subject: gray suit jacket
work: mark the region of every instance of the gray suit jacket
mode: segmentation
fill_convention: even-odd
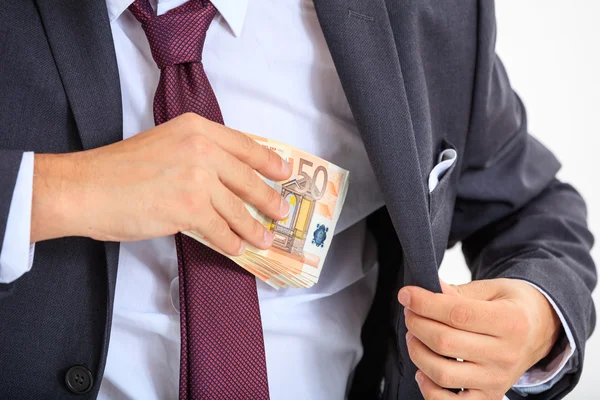
[[[395,295],[400,286],[410,284],[440,292],[437,270],[446,248],[460,241],[475,279],[506,277],[524,279],[538,285],[556,301],[572,330],[578,347],[569,372],[550,390],[531,399],[553,399],[565,396],[579,380],[586,342],[596,322],[590,293],[596,282],[596,271],[589,252],[593,239],[587,228],[585,203],[572,187],[553,178],[560,165],[552,154],[528,134],[524,107],[511,88],[503,67],[494,52],[495,28],[493,1],[467,0],[317,0],[314,5],[358,127],[388,205],[370,217],[370,225],[379,242],[381,271],[376,299],[362,333],[366,353],[354,376],[351,398],[419,399],[420,395],[414,380],[415,368],[408,356],[404,340],[406,328]],[[22,151],[66,152],[99,147],[122,139],[122,116],[119,80],[105,0],[1,0],[0,16],[0,245],[2,241]],[[84,365],[90,370],[95,384],[82,398],[96,398],[102,377],[109,341],[119,244],[104,243],[85,238],[66,238],[38,243],[33,269],[14,283],[0,286],[0,398],[13,399],[76,398],[65,386],[65,373],[72,365]],[[440,150],[454,147],[460,158],[431,194],[427,191],[427,177]],[[383,394],[378,390],[383,379]],[[512,400],[520,397],[511,391]]]

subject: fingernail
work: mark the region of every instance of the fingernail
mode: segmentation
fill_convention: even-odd
[[[282,158],[281,159],[281,164],[282,164],[281,168],[283,172],[287,175],[289,175],[291,172],[291,167],[290,163],[289,163]]]
[[[411,342],[414,337],[414,336],[409,330],[406,334],[406,343],[407,345]]]
[[[264,234],[263,241],[265,245],[270,246],[271,246],[273,238],[273,235],[271,231],[267,229],[264,229]]]
[[[417,371],[417,373],[415,375],[415,379],[419,386],[421,386],[423,382],[423,376],[421,371]]]
[[[242,239],[240,247],[238,251],[238,255],[242,255],[245,251],[246,247],[246,242],[243,240]]]
[[[280,204],[280,214],[282,219],[284,219],[289,215],[290,209],[288,202],[284,199],[282,197]]]
[[[407,314],[408,309],[406,307],[405,306],[403,310],[405,317]]]
[[[410,306],[410,294],[408,290],[404,289],[403,289],[399,292],[398,299],[399,301],[403,306],[408,307]]]

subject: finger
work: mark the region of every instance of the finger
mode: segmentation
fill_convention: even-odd
[[[211,160],[212,164],[211,167],[216,171],[218,176],[222,183],[243,200],[255,206],[263,213],[268,216],[277,220],[284,219],[289,214],[289,204],[282,198],[283,197],[258,176],[252,168],[237,159],[227,152],[221,152]]]
[[[451,285],[440,279],[440,284],[442,289],[442,293],[448,295],[454,295],[458,296],[459,294],[457,290],[455,289],[455,285]]]
[[[291,176],[292,168],[290,164],[285,161],[274,152],[259,144],[247,134],[211,121],[205,120],[209,127],[201,130],[201,133],[206,136],[224,150],[234,156],[247,165],[263,174],[267,178],[278,181],[287,179]]]
[[[426,375],[421,371],[417,371],[415,378],[418,384],[420,390],[425,400],[451,400],[458,399],[458,395],[448,390],[441,387],[434,382]]]
[[[430,349],[436,353],[443,356],[462,359],[478,363],[493,361],[497,359],[502,350],[500,340],[491,336],[478,334],[453,328],[447,325],[434,320],[423,317],[411,311],[405,311],[405,317],[406,327],[411,333]]]
[[[211,209],[206,217],[202,218],[196,229],[199,232],[213,245],[219,248],[223,253],[234,256],[241,255],[245,249],[245,244],[243,240],[231,230],[227,222],[215,211]]]
[[[408,331],[406,339],[409,355],[414,364],[434,382],[444,388],[482,388],[489,384],[487,375],[479,365],[469,362],[461,362],[447,358],[435,353],[426,346],[417,338]]]
[[[434,293],[418,287],[405,287],[399,291],[398,299],[405,307],[422,316],[440,322],[458,329],[495,336],[502,336],[506,328],[506,322],[514,318],[504,303],[469,299],[458,296]]]
[[[498,397],[491,397],[483,392],[479,390],[468,389],[466,390],[461,390],[455,393],[441,387],[434,382],[421,371],[417,371],[415,378],[419,386],[419,388],[425,400],[453,400],[457,399],[470,400],[485,400],[496,399],[500,400],[504,397],[501,393]]]
[[[509,285],[512,280],[506,279],[492,279],[488,280],[480,280],[472,281],[468,283],[460,285],[450,285],[453,292],[457,293],[460,296],[472,299],[492,301],[505,295],[510,286]]]
[[[211,196],[211,202],[214,208],[227,223],[231,229],[243,239],[254,246],[262,249],[266,249],[270,247],[272,243],[272,233],[268,230],[254,218],[250,214],[241,199],[224,186],[220,184],[216,184]]]
[[[502,400],[506,398],[504,393],[501,391],[485,391],[474,389],[467,389],[457,394],[461,400]]]

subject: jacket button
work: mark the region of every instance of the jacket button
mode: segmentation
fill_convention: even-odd
[[[70,391],[76,394],[84,394],[90,391],[93,385],[93,378],[91,372],[85,366],[77,365],[70,368],[67,372],[65,376],[66,385]]]

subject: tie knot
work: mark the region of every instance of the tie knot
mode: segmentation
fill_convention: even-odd
[[[167,66],[192,62],[200,62],[202,58],[202,52],[207,30],[216,13],[216,9],[209,1],[197,0],[191,0],[186,3],[159,16],[156,16],[148,0],[135,0],[129,8],[132,13],[141,24],[148,40],[153,58],[157,65],[161,69]]]

